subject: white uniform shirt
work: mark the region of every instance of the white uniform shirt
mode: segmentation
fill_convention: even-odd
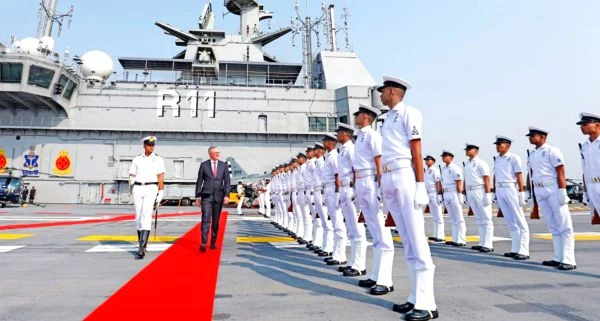
[[[583,167],[583,172],[586,180],[591,181],[596,178],[600,178],[600,138],[597,138],[594,142],[590,142],[588,138],[582,145]]]
[[[564,158],[562,153],[558,148],[545,144],[529,153],[528,166],[532,171],[531,179],[534,183],[537,182],[556,181],[557,178],[556,167],[564,165]]]
[[[142,183],[158,182],[157,175],[166,172],[165,168],[164,161],[161,157],[154,153],[152,153],[148,156],[145,156],[145,154],[137,155],[133,160],[129,172],[130,175],[135,176],[135,181]]]
[[[315,163],[315,167],[313,171],[313,177],[312,175],[314,187],[315,186],[321,186],[322,184],[322,174],[323,166],[325,162],[324,157],[320,157],[316,159]]]
[[[243,185],[239,184],[237,186],[237,192],[240,197],[244,192],[244,188]]]
[[[435,189],[436,192],[437,190],[437,184],[440,180],[440,172],[438,168],[434,165],[425,170],[425,176],[424,181],[426,186],[428,190],[428,192],[431,192],[430,189]]]
[[[353,167],[355,171],[369,169],[376,170],[376,165],[374,161],[374,157],[381,156],[382,150],[382,138],[380,134],[372,129],[370,126],[365,126],[359,130],[359,131],[355,146],[354,153]]]
[[[337,173],[340,179],[344,177],[353,173],[353,163],[355,147],[353,141],[349,140],[341,146],[337,157],[338,163],[338,169]]]
[[[382,161],[384,165],[396,159],[412,159],[412,155],[410,147],[410,140],[421,139],[423,117],[420,111],[413,107],[405,105],[404,102],[400,102],[386,114],[386,118],[383,124],[381,136],[383,141],[382,154]]]
[[[447,188],[451,188],[456,187],[456,181],[463,179],[463,174],[461,168],[453,163],[448,164],[450,165],[442,165],[441,174],[441,178],[443,187]]]
[[[323,184],[335,182],[335,176],[338,171],[338,153],[336,149],[329,151],[325,156],[325,161],[322,172],[322,180]]]
[[[307,165],[304,178],[304,184],[307,189],[311,189],[314,186],[313,173],[316,169],[316,158],[312,158],[307,161],[306,165]]]
[[[498,183],[517,183],[516,173],[522,173],[522,165],[521,158],[515,154],[514,154],[509,151],[503,156],[498,155],[495,160],[494,167],[494,171],[495,181]]]
[[[474,157],[472,160],[468,159],[466,160],[464,170],[464,178],[466,186],[473,186],[484,185],[484,176],[490,176],[490,168],[488,164],[484,160],[479,157]]]
[[[290,178],[290,186],[291,190],[296,190],[297,188],[296,182],[297,180],[296,178],[299,172],[299,170],[298,169],[294,169],[291,173]]]
[[[298,190],[304,189],[305,188],[304,177],[305,177],[306,163],[304,163],[298,167],[298,173],[296,177],[296,186]]]

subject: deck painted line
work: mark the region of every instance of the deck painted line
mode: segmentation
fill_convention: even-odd
[[[33,212],[33,214],[54,215],[64,215],[73,214],[70,212],[63,212],[55,211],[57,212],[49,211],[35,211],[37,212]]]
[[[0,246],[0,253],[5,253],[13,251],[17,249],[19,249],[25,247],[25,245],[20,245],[22,246]]]
[[[226,234],[227,212],[221,214],[222,221],[216,250],[208,249],[206,253],[202,253],[198,250],[199,244],[200,224],[196,225],[164,252],[157,257],[135,276],[83,320],[88,321],[109,320],[212,320],[214,300],[224,235]]]
[[[578,233],[574,233],[575,235],[575,240],[578,241],[600,241],[600,233],[598,232],[582,232]],[[543,233],[539,234],[533,234],[533,237],[538,239],[551,240],[553,236],[549,233]]]
[[[12,240],[21,239],[29,237],[36,235],[34,234],[14,234],[0,233],[0,240]]]
[[[130,242],[137,242],[138,240],[137,235],[90,235],[76,239],[79,241],[112,241],[119,242],[117,241]],[[155,239],[151,232],[148,242],[172,242],[178,239],[180,236],[157,236]]]
[[[92,253],[113,252],[137,252],[138,246],[134,244],[102,244],[94,247],[85,251],[87,253]],[[156,244],[147,244],[147,252],[161,252],[167,250],[172,244],[161,243]]]

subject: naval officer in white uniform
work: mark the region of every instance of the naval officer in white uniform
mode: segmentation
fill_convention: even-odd
[[[436,159],[428,154],[424,159],[426,163],[425,176],[425,183],[427,190],[429,200],[428,207],[429,205],[429,210],[432,216],[433,228],[433,233],[428,239],[434,242],[445,242],[445,231],[442,206],[442,188],[440,179],[441,175],[439,168],[435,165]]]
[[[154,136],[147,136],[142,139],[144,152],[133,159],[129,172],[130,178],[130,185],[133,185],[132,192],[136,214],[136,225],[139,245],[137,255],[141,259],[145,256],[146,248],[152,224],[152,213],[155,205],[159,206],[162,200],[164,191],[164,179],[165,167],[163,158],[154,153],[155,144],[158,139]]]
[[[462,194],[463,184],[463,174],[461,169],[456,164],[452,163],[454,156],[451,152],[444,150],[441,155],[444,164],[441,168],[441,180],[443,191],[443,199],[445,207],[447,208],[452,228],[452,240],[446,242],[446,244],[459,247],[462,247],[466,245],[466,227],[462,205],[464,202],[464,195]]]
[[[543,265],[556,267],[560,270],[572,270],[576,268],[575,256],[574,252],[575,246],[574,231],[568,204],[570,200],[567,194],[564,160],[562,152],[557,148],[546,143],[548,130],[530,126],[528,135],[530,143],[536,147],[529,155],[528,164],[531,173],[530,177],[539,209],[543,215],[551,234],[554,248],[554,254],[552,260],[542,262]]]
[[[600,139],[598,139],[600,135],[600,116],[595,114],[587,113],[580,113],[580,119],[577,123],[580,127],[582,134],[589,136],[581,146],[581,153],[583,169],[583,174],[585,190],[582,200],[590,206],[591,215],[595,215],[595,211],[600,211]]]
[[[380,98],[382,103],[390,108],[382,127],[382,168],[383,172],[381,182],[383,198],[389,211],[394,219],[399,234],[402,240],[408,269],[409,293],[406,303],[393,306],[393,310],[402,313],[406,313],[405,320],[411,321],[426,320],[439,317],[434,296],[434,276],[435,266],[432,260],[428,242],[425,236],[423,210],[429,202],[425,183],[421,151],[422,125],[423,117],[420,111],[413,107],[405,104],[403,100],[406,92],[410,88],[410,84],[404,80],[393,77],[384,77],[383,85],[377,89],[381,94]]]

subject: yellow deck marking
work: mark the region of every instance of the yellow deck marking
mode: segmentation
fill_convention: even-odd
[[[0,234],[0,240],[13,240],[25,238],[30,237],[36,235],[34,234]]]
[[[600,233],[596,232],[589,232],[587,233],[575,233],[575,240],[578,241],[600,241]],[[550,240],[552,239],[552,235],[548,233],[543,233],[545,234],[534,234],[533,237],[539,239]]]
[[[254,236],[240,236],[236,238],[236,242],[239,243],[261,243],[282,242],[293,242],[296,240],[290,237],[280,237],[274,236],[276,237]]]
[[[91,235],[77,239],[80,241],[112,241],[137,242],[138,240],[137,235]],[[172,242],[178,239],[178,236],[161,236],[157,235],[156,240],[152,234],[152,232],[149,237],[149,242]]]

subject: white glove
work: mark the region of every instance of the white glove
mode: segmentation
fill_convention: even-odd
[[[459,204],[464,204],[465,202],[465,198],[463,194],[462,193],[458,193],[458,196]]]
[[[488,206],[492,204],[492,193],[486,193],[484,196],[483,200],[483,204],[484,206]]]
[[[443,196],[442,194],[438,194],[437,197],[437,203],[441,205],[443,204]]]
[[[427,205],[429,201],[428,195],[426,190],[425,183],[423,182],[417,182],[416,185],[415,197],[414,204],[414,208],[417,210],[423,210]]]
[[[567,192],[565,188],[560,188],[558,191],[558,199],[560,206],[568,204],[570,200],[567,194]]]
[[[519,196],[519,205],[522,206],[526,206],[527,204],[527,202],[525,192],[520,192],[518,198]]]
[[[495,193],[491,193],[489,194],[493,194],[492,203],[495,204],[497,203],[497,198]]]
[[[526,193],[526,199],[528,200],[532,198],[531,192],[529,191],[524,192]]]
[[[161,202],[163,198],[164,192],[164,190],[159,190],[157,195],[156,202],[156,203],[160,205]]]
[[[582,203],[586,206],[590,205],[589,204],[589,200],[587,194],[587,192],[584,192],[583,195],[582,199]]]

